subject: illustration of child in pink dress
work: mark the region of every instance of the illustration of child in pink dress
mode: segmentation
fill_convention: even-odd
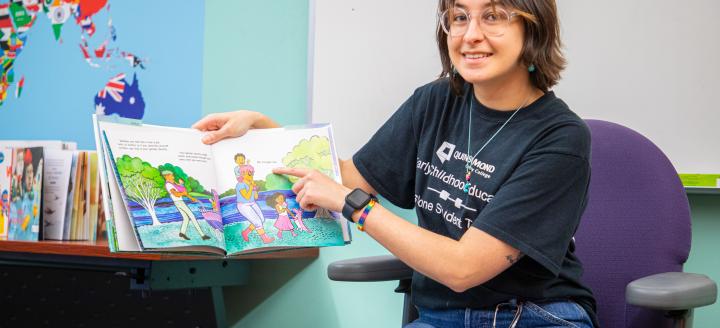
[[[294,230],[294,227],[290,219],[290,215],[294,214],[287,208],[287,204],[284,195],[278,192],[272,195],[266,199],[266,204],[271,207],[275,209],[278,213],[278,217],[273,225],[279,230],[277,235],[279,239],[281,239],[284,231],[290,231],[293,237],[297,236],[297,234]]]
[[[172,183],[176,191],[180,193],[185,193],[187,190],[184,184],[184,180],[181,178],[179,179],[177,184]]]

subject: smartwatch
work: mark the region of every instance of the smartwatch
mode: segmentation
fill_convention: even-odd
[[[348,220],[352,222],[352,216],[355,211],[363,209],[370,201],[373,197],[373,196],[359,188],[356,188],[347,195],[345,199],[345,203],[343,207],[342,212],[343,216]]]

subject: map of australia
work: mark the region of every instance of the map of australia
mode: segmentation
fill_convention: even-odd
[[[145,69],[148,60],[139,57],[114,45],[117,35],[110,14],[110,3],[106,0],[18,0],[4,1],[0,0],[0,46],[2,53],[0,60],[2,67],[0,78],[0,107],[14,89],[14,97],[20,98],[25,82],[24,76],[16,76],[14,66],[16,59],[22,55],[23,48],[30,41],[28,36],[37,19],[48,19],[51,23],[53,35],[57,43],[64,43],[62,31],[65,24],[77,24],[80,28],[80,34],[77,38],[78,46],[78,56],[87,62],[89,69],[104,67],[110,70],[117,70],[104,86],[101,86],[94,98],[95,111],[99,114],[116,114],[120,116],[140,119],[144,115],[144,104],[136,76],[130,84],[126,79],[124,72],[118,72],[118,62],[133,69]],[[104,10],[107,11],[107,21],[103,23],[104,33],[99,33],[99,27],[94,20],[96,14]]]

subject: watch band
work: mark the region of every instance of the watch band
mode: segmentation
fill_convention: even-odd
[[[342,215],[348,220],[352,222],[352,216],[356,209],[352,207],[346,202],[343,207],[342,211]]]
[[[369,194],[360,188],[354,188],[345,198],[345,202],[343,206],[342,213],[345,218],[351,222],[353,222],[352,217],[355,211],[362,210],[374,197],[370,194]]]

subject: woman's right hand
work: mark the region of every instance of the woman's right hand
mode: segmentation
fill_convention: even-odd
[[[208,144],[212,144],[226,138],[243,136],[249,130],[253,128],[266,128],[279,127],[279,125],[260,113],[252,111],[242,110],[222,113],[216,113],[208,115],[192,125],[192,128],[208,133],[202,138],[203,143]]]

